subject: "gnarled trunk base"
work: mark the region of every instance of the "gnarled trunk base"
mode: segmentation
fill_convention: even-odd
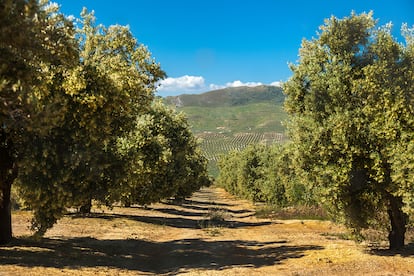
[[[388,214],[390,219],[391,225],[391,230],[388,235],[389,243],[389,248],[393,250],[400,249],[404,247],[405,240],[405,236],[407,220],[407,216],[402,210],[403,205],[402,198],[389,195],[389,201]]]
[[[90,214],[91,213],[92,203],[92,199],[89,199],[80,207],[79,212],[80,213],[84,215]]]

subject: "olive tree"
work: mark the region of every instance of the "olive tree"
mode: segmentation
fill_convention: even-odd
[[[51,59],[40,59],[43,53],[20,53],[20,44],[13,48],[5,42],[0,50],[16,52],[16,59],[22,58],[20,65],[10,60],[10,68],[2,67],[2,94],[15,97],[4,105],[15,104],[24,111],[4,110],[5,115],[10,114],[14,121],[2,118],[3,132],[8,135],[4,140],[0,153],[6,155],[3,181],[8,183],[2,191],[2,203],[8,216],[0,217],[1,225],[9,226],[4,235],[0,232],[0,242],[6,242],[11,239],[10,202],[10,187],[12,183],[17,184],[17,190],[27,206],[33,210],[32,230],[42,236],[66,211],[68,207],[79,207],[86,212],[90,211],[92,199],[108,205],[120,200],[136,203],[150,203],[172,196],[182,198],[210,182],[206,173],[206,163],[183,115],[176,114],[159,103],[154,103],[154,92],[158,82],[165,74],[144,45],[140,44],[127,27],[116,25],[108,27],[96,25],[94,15],[84,9],[79,20],[72,22],[60,14],[57,6],[48,4],[39,7],[36,1],[21,1],[18,6],[11,2],[4,7],[12,9],[4,13],[9,16],[14,14],[13,8],[19,7],[16,17],[21,16],[33,6],[35,10],[29,19],[24,20],[37,22],[40,13],[45,21],[41,27],[32,31],[34,36],[49,29],[56,30],[52,37],[40,37],[48,43],[39,42],[40,49],[48,52],[45,56]],[[35,46],[36,40],[25,41],[28,45]],[[11,70],[15,70],[19,73],[8,78]],[[3,23],[13,26],[14,19]],[[57,39],[57,44],[47,44],[53,39]]]
[[[156,84],[165,74],[151,57],[146,47],[138,43],[127,27],[119,26],[104,27],[94,25],[94,17],[85,10],[76,25],[59,12],[58,6],[45,1],[29,0],[0,1],[0,55],[1,59],[0,76],[0,117],[1,123],[0,140],[0,243],[7,243],[12,238],[10,199],[11,184],[17,184],[19,194],[34,212],[32,228],[41,235],[63,215],[67,207],[83,205],[93,198],[104,201],[110,188],[117,185],[117,177],[129,168],[116,155],[116,140],[135,127],[134,122],[136,117],[148,111],[153,100]]]
[[[120,200],[125,204],[148,204],[172,197],[179,199],[183,199],[204,186],[210,185],[210,180],[207,174],[207,160],[202,154],[197,142],[190,130],[186,117],[181,113],[177,113],[157,100],[148,112],[136,118],[134,122],[136,127],[117,141],[117,150],[119,158],[125,162],[127,169],[120,179],[122,183],[109,193]]]
[[[27,155],[32,159],[23,159],[21,163],[26,169],[19,174],[19,191],[29,207],[35,211],[32,227],[38,234],[42,234],[56,222],[64,213],[67,207],[78,206],[85,212],[90,212],[92,198],[111,205],[108,193],[119,185],[119,180],[130,168],[116,154],[117,139],[134,128],[135,118],[148,111],[153,100],[156,83],[165,75],[158,64],[152,59],[146,47],[138,43],[127,27],[117,25],[108,27],[96,25],[93,13],[88,13],[85,8],[82,13],[82,19],[77,22],[76,39],[79,56],[77,64],[65,72],[60,83],[48,89],[60,94],[66,104],[61,110],[61,123],[52,128],[46,136],[33,135],[26,145]]]
[[[312,193],[303,183],[299,182],[299,178],[292,163],[292,143],[276,144],[270,146],[262,144],[256,144],[250,145],[241,151],[232,151],[220,158],[218,164],[220,171],[217,181],[218,184],[234,195],[254,201],[263,202],[279,207],[301,205],[314,205]]]
[[[63,122],[62,111],[65,105],[65,101],[60,93],[55,93],[53,87],[58,87],[66,70],[74,67],[78,58],[76,43],[73,39],[74,31],[72,23],[58,13],[56,6],[47,4],[45,1],[3,0],[0,3],[0,122],[0,229],[0,243],[7,243],[12,238],[10,200],[10,189],[18,174],[26,169],[20,160],[33,160],[26,146],[32,136],[43,137],[49,134],[53,127]]]
[[[326,20],[316,38],[302,42],[298,64],[290,66],[294,74],[283,87],[287,96],[285,107],[290,116],[289,128],[292,140],[296,147],[295,164],[302,169],[309,185],[319,193],[319,198],[344,217],[347,225],[357,233],[364,228],[385,226],[389,233],[388,238],[391,249],[404,247],[404,238],[409,215],[413,207],[414,185],[413,155],[414,121],[414,45],[413,31],[404,26],[405,44],[397,42],[391,34],[391,25],[377,28],[371,13],[358,15],[353,13],[343,19],[332,17]]]

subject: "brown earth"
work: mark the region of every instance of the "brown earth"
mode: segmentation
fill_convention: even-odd
[[[15,239],[10,245],[0,247],[0,275],[180,275],[414,275],[414,251],[412,246],[408,246],[403,252],[393,252],[382,249],[373,250],[348,240],[340,239],[344,232],[343,228],[330,222],[306,220],[280,220],[260,219],[255,216],[254,206],[247,201],[235,199],[220,188],[208,188],[195,193],[192,198],[179,204],[167,203],[151,205],[147,208],[138,207],[126,208],[117,207],[111,210],[94,209],[94,213],[86,218],[73,215],[64,216],[40,241],[30,238],[29,226],[30,213],[21,211],[13,213],[13,223]]]

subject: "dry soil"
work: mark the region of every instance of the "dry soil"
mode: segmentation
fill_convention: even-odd
[[[192,198],[180,203],[167,202],[151,205],[145,208],[137,206],[129,208],[116,207],[111,210],[95,208],[92,214],[86,217],[70,214],[61,219],[41,240],[30,239],[29,222],[31,216],[30,212],[20,211],[13,213],[13,229],[15,238],[11,244],[0,247],[0,275],[214,275],[414,275],[414,251],[412,245],[400,252],[394,252],[382,249],[373,250],[349,240],[342,239],[344,231],[342,227],[327,221],[259,219],[255,215],[255,208],[251,203],[235,198],[219,188],[206,188],[194,194]]]

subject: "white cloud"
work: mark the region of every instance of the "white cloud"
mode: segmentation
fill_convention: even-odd
[[[227,83],[223,85],[217,84],[212,83],[207,85],[203,76],[193,76],[185,75],[177,78],[170,77],[160,81],[157,91],[160,96],[176,95],[183,94],[196,94],[206,92],[208,91],[221,89],[229,87],[235,87],[246,86],[253,87],[262,85],[266,85],[261,82],[243,82],[239,80],[232,81]],[[278,81],[275,81],[267,85],[277,86],[280,87],[282,82]]]
[[[223,85],[211,84],[209,86],[209,90],[216,90],[225,88],[227,86]]]
[[[239,80],[237,80],[235,81],[226,83],[225,85],[210,84],[209,86],[210,90],[223,89],[223,88],[232,87],[237,87],[246,86],[253,87],[263,85],[263,83],[259,82],[243,82]]]
[[[226,87],[235,87],[246,86],[253,87],[263,85],[263,83],[259,82],[248,82],[244,83],[239,80],[237,80],[232,82],[226,83]]]
[[[282,82],[280,81],[276,81],[274,82],[273,82],[269,85],[273,86],[280,87],[282,86]]]
[[[165,79],[160,81],[158,91],[161,92],[187,92],[196,91],[201,89],[205,89],[205,81],[203,77],[201,76],[192,76],[187,75],[176,78],[169,77]]]

